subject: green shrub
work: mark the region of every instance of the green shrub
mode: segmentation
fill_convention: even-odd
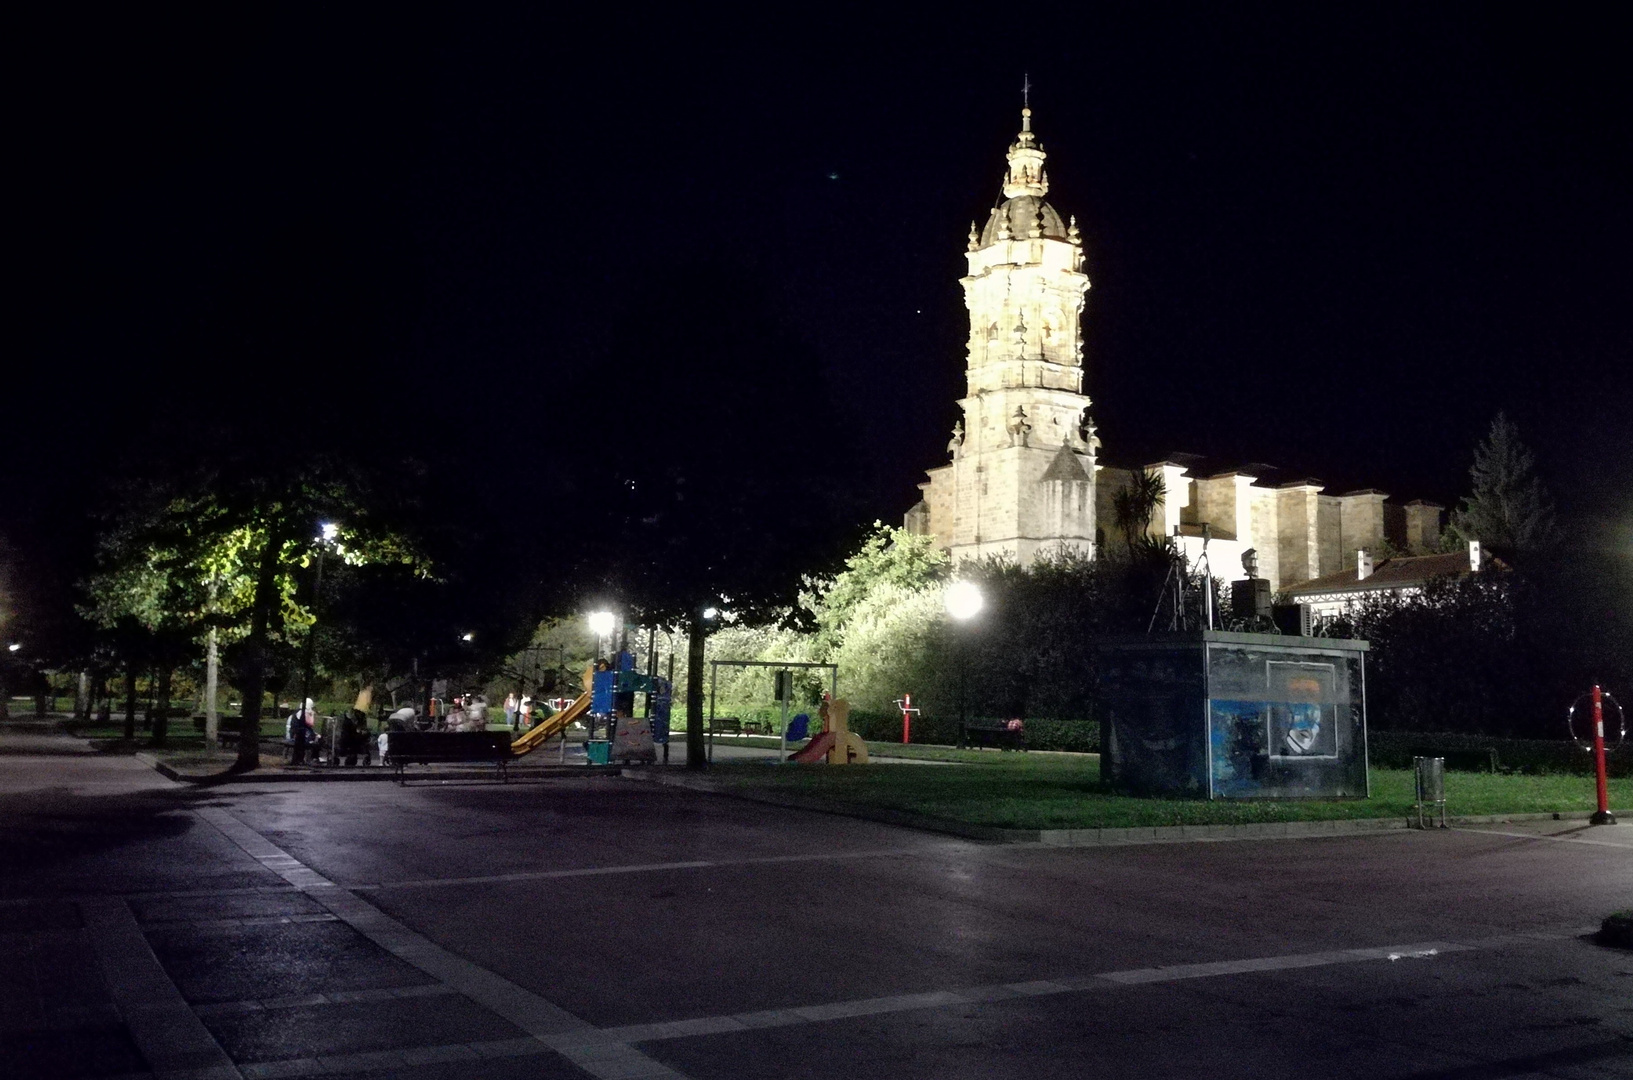
[[[1573,742],[1508,738],[1460,733],[1445,733],[1368,731],[1369,763],[1377,768],[1410,768],[1414,756],[1437,756],[1424,751],[1497,750],[1499,771],[1539,775],[1554,774],[1591,775],[1594,769],[1593,755],[1585,752]],[[1614,776],[1633,776],[1633,741],[1625,749],[1607,756],[1607,772]]]

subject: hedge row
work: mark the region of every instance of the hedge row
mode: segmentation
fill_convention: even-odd
[[[1411,768],[1413,756],[1445,756],[1449,753],[1496,751],[1498,771],[1535,774],[1592,774],[1594,756],[1568,741],[1516,739],[1468,734],[1371,731],[1368,735],[1369,762],[1372,766],[1384,768]],[[1614,776],[1633,776],[1633,741],[1628,746],[1607,756],[1607,771]]]
[[[1368,737],[1370,763],[1373,767],[1410,769],[1413,756],[1439,756],[1496,750],[1498,771],[1534,774],[1592,774],[1593,757],[1569,741],[1531,740],[1465,734],[1370,731]],[[1029,749],[1094,753],[1100,750],[1099,722],[1028,719],[1025,724]],[[915,717],[912,727],[913,743],[953,746],[958,742],[958,724],[955,717]],[[884,715],[858,712],[851,715],[851,728],[868,740],[894,742],[901,738],[900,714]],[[1615,776],[1633,776],[1633,740],[1625,749],[1607,756],[1608,772]]]

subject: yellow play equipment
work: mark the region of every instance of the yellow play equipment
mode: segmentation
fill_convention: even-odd
[[[511,750],[513,755],[523,755],[539,747],[550,739],[563,732],[568,725],[587,712],[591,704],[592,694],[586,691],[565,708],[551,715],[512,741]]]
[[[802,763],[825,762],[829,764],[865,764],[869,761],[866,741],[848,729],[848,700],[838,699],[824,703],[818,711],[826,729],[811,739],[807,746],[789,757],[790,761]]]

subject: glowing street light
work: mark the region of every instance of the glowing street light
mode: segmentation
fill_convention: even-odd
[[[965,580],[951,582],[944,596],[944,604],[949,615],[960,624],[968,624],[984,607],[984,597],[979,587],[973,582]],[[968,631],[959,634],[959,744],[962,748],[966,741],[967,719],[966,712],[967,692],[968,646]]]
[[[958,622],[966,622],[982,611],[984,604],[984,597],[979,587],[972,581],[960,580],[952,583],[945,592],[944,601],[947,612]]]
[[[8,651],[14,653],[21,649],[21,643],[12,643],[7,646]]]
[[[616,617],[612,612],[600,611],[588,615],[588,624],[591,631],[596,637],[596,654],[601,657],[607,653],[603,645],[604,640],[610,645],[610,638],[616,626]]]
[[[462,634],[460,640],[468,643],[474,641],[474,633],[469,632]]]
[[[314,660],[314,653],[318,627],[318,611],[321,595],[325,554],[329,545],[335,541],[339,531],[338,525],[332,522],[321,522],[319,526],[319,535],[315,538],[318,545],[311,605],[312,619],[304,649],[302,675],[302,710],[308,706],[304,703],[312,701],[311,683]],[[304,725],[305,717],[303,712],[301,724],[297,726],[297,734],[304,739],[305,730]],[[304,748],[301,753],[304,760]]]

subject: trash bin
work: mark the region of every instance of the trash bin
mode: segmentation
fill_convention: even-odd
[[[586,744],[586,754],[588,764],[594,764],[605,765],[610,763],[610,752],[611,744],[609,740],[589,740]]]
[[[1431,822],[1437,810],[1440,818],[1439,828],[1447,828],[1444,786],[1444,757],[1414,757],[1417,828],[1432,827],[1424,821],[1426,807]]]

